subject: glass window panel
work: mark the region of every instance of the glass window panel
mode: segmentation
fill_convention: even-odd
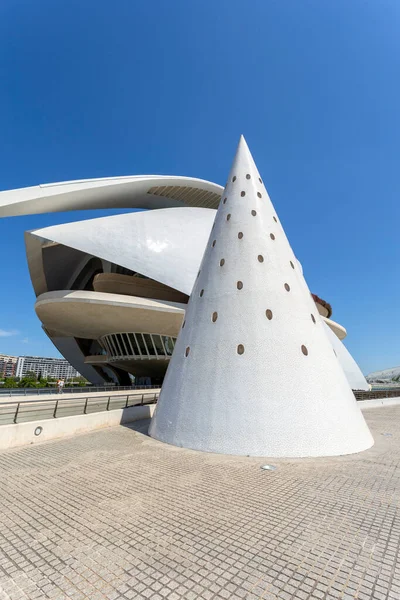
[[[162,336],[162,338],[166,352],[167,355],[170,356],[172,355],[173,351],[172,339],[168,336]]]
[[[143,339],[142,334],[137,333],[136,336],[140,351],[143,356],[147,356],[148,355],[146,347]]]
[[[123,333],[125,334],[121,334],[126,350],[126,355],[129,356],[133,354],[133,352],[129,343],[129,340],[127,334]]]
[[[116,348],[113,337],[115,337],[111,335],[108,337],[108,341],[110,345],[112,352],[111,351],[112,356],[114,356],[118,355],[117,346]]]
[[[105,345],[107,352],[111,357],[112,355],[112,351],[111,347],[107,338],[104,338],[103,341]]]
[[[115,334],[114,337],[115,341],[118,351],[118,355],[120,355],[120,356],[125,354],[125,350],[124,350],[121,342],[121,338],[120,334]]]
[[[152,337],[154,345],[159,356],[163,356],[165,355],[165,351],[162,343],[161,336],[159,335],[154,335],[153,333]]]
[[[130,334],[127,334],[130,341],[131,345],[133,349],[133,353],[136,355],[140,355],[140,353],[138,345],[135,337],[133,333],[128,333]]]
[[[149,354],[153,356],[156,355],[156,352],[152,342],[151,335],[149,334],[143,334]]]

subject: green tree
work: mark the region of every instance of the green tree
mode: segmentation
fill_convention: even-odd
[[[24,379],[28,379],[30,380],[37,381],[38,378],[37,377],[36,373],[33,371],[27,371],[25,376]]]
[[[4,381],[4,385],[1,387],[9,389],[10,388],[16,388],[19,386],[14,378],[6,378]]]
[[[29,377],[26,377],[22,378],[18,385],[19,388],[36,388],[37,386],[37,384],[36,379],[33,379]]]

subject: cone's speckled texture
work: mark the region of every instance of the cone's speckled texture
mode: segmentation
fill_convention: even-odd
[[[221,453],[260,456],[293,457],[339,455],[357,452],[372,446],[373,439],[328,339],[309,290],[246,144],[242,136],[190,300],[150,428],[150,435],[159,440],[182,447]]]

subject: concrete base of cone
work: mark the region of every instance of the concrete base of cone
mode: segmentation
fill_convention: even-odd
[[[354,422],[348,429],[332,430],[328,422],[326,427],[318,431],[310,431],[310,427],[293,428],[289,431],[286,423],[291,420],[289,414],[278,423],[272,423],[270,428],[256,427],[255,422],[265,420],[263,415],[256,416],[250,408],[247,414],[236,415],[236,426],[231,422],[227,422],[226,413],[222,408],[219,412],[214,412],[212,421],[205,419],[200,423],[187,414],[187,421],[180,417],[178,427],[164,421],[161,415],[157,415],[157,407],[149,431],[151,437],[165,443],[176,446],[211,453],[271,458],[305,458],[354,454],[370,448],[374,443],[373,438],[365,424],[364,419],[357,405],[354,413],[360,413],[359,429],[355,431]],[[204,398],[194,398],[200,405]],[[250,397],[247,404],[251,405]]]

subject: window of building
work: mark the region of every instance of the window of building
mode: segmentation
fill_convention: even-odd
[[[150,334],[143,334],[144,340],[145,338],[146,345],[148,349],[148,353],[153,356],[156,355],[156,351],[153,345],[152,339]]]
[[[141,354],[144,356],[148,355],[147,349],[145,343],[143,339],[142,334],[138,333],[136,335],[137,340],[140,350]]]
[[[162,342],[161,337],[162,336],[153,334],[152,336],[154,345],[156,349],[157,355],[162,356],[166,355],[165,354],[165,351]]]

